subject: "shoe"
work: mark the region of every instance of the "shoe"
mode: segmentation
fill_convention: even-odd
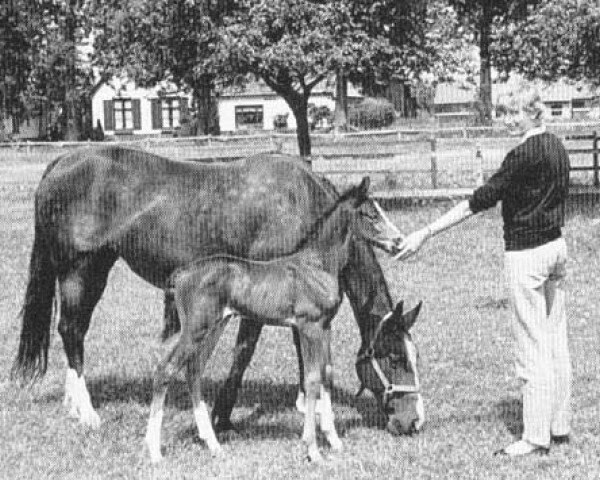
[[[569,433],[564,435],[552,435],[551,438],[551,443],[557,445],[562,445],[569,444],[570,442],[570,437]]]
[[[536,445],[525,440],[519,440],[504,448],[494,452],[494,456],[502,455],[512,457],[520,457],[530,455],[547,455],[549,452],[549,448],[541,445]]]

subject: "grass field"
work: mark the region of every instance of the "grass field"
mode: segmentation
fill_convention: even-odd
[[[21,326],[17,317],[24,289],[32,234],[32,197],[44,163],[33,164],[15,161],[0,164],[0,478],[104,478],[374,479],[596,479],[600,477],[600,335],[598,281],[599,258],[597,244],[600,227],[592,222],[600,213],[598,205],[571,206],[566,231],[571,257],[568,287],[571,344],[574,370],[574,399],[573,442],[553,449],[548,457],[512,460],[492,456],[492,452],[519,435],[520,400],[511,362],[510,316],[502,274],[501,222],[497,211],[488,212],[431,241],[416,258],[401,264],[380,256],[394,299],[404,298],[409,307],[421,299],[426,303],[413,335],[421,353],[421,369],[427,421],[423,432],[413,437],[392,437],[383,430],[371,396],[353,398],[358,386],[353,364],[360,339],[349,306],[345,302],[334,322],[333,348],[336,377],[333,411],[346,451],[333,455],[324,447],[327,459],[323,466],[308,465],[300,439],[302,418],[294,409],[297,373],[290,331],[267,327],[247,375],[233,419],[240,434],[221,437],[227,456],[218,460],[211,459],[204,445],[198,440],[185,384],[181,378],[170,389],[163,428],[164,463],[157,468],[150,467],[143,444],[151,394],[151,373],[162,351],[158,338],[161,329],[162,293],[137,278],[122,264],[116,264],[103,297],[96,310],[86,344],[86,375],[91,394],[104,424],[98,431],[87,431],[66,416],[62,403],[65,361],[59,334],[53,333],[48,374],[40,384],[22,390],[8,378]],[[206,373],[205,385],[209,403],[228,371],[237,324],[229,324]],[[390,212],[392,220],[404,231],[412,231],[449,207],[445,204]]]

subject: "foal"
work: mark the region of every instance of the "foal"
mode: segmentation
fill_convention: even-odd
[[[270,261],[253,261],[225,255],[216,255],[200,259],[177,273],[174,280],[176,305],[181,322],[180,338],[169,353],[159,363],[154,378],[153,397],[146,438],[152,462],[161,461],[160,436],[164,401],[169,381],[183,367],[187,367],[187,378],[192,398],[195,418],[200,435],[213,455],[220,454],[221,447],[215,436],[201,391],[201,374],[227,322],[233,314],[249,320],[271,325],[295,327],[298,331],[305,368],[306,413],[302,438],[306,445],[309,459],[313,461],[323,460],[316,443],[315,403],[320,392],[323,410],[320,416],[320,426],[333,450],[342,450],[342,444],[335,429],[331,403],[332,371],[330,345],[330,324],[342,301],[342,292],[338,282],[339,274],[348,261],[350,238],[356,235],[382,248],[389,248],[389,239],[382,237],[381,225],[384,221],[373,201],[368,199],[368,177],[360,185],[349,190],[314,225],[292,254]]]

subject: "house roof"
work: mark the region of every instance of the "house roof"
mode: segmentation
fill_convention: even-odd
[[[223,88],[219,94],[223,97],[250,97],[277,96],[277,94],[261,80],[248,82],[245,86],[235,86]],[[324,81],[315,86],[312,91],[312,95],[317,94],[335,96],[335,83]],[[348,97],[362,97],[358,89],[350,83],[348,85]]]
[[[583,85],[570,84],[564,81],[559,81],[551,84],[543,83],[537,84],[543,102],[568,102],[574,99],[586,99],[598,97],[600,92],[595,92],[591,87]],[[475,101],[477,93],[477,86],[470,84],[448,83],[437,84],[434,104],[438,105],[451,104],[459,104],[470,103]],[[497,103],[499,97],[507,94],[517,88],[517,80],[499,83],[493,83],[492,88],[492,102]]]

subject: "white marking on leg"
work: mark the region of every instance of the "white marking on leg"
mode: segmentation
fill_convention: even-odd
[[[302,414],[306,414],[306,398],[304,392],[300,390],[297,397],[295,405],[297,410]],[[316,415],[320,415],[323,411],[322,398],[318,398],[316,402],[315,411]]]
[[[340,451],[343,449],[343,445],[336,431],[334,421],[334,415],[332,407],[330,393],[321,385],[321,391],[320,398],[322,410],[320,416],[320,424],[322,432],[324,433],[332,449],[336,451]]]
[[[194,406],[194,414],[200,438],[205,441],[212,455],[215,456],[219,455],[223,453],[222,448],[217,439],[211,423],[206,405],[204,401],[200,401],[197,405]]]
[[[75,418],[78,418],[81,424],[96,429],[100,427],[101,421],[99,416],[92,406],[91,398],[87,389],[84,376],[82,375],[79,377],[74,369],[67,369],[65,385],[65,396],[63,404],[69,409],[69,415]]]
[[[145,439],[146,444],[149,451],[151,462],[156,463],[162,461],[161,446],[161,430],[163,415],[162,407],[154,412],[151,406],[151,412],[147,427]]]
[[[418,432],[419,431],[423,425],[425,420],[424,407],[423,399],[421,394],[418,394],[418,396],[416,408],[418,419],[417,423],[415,424],[415,428]]]

